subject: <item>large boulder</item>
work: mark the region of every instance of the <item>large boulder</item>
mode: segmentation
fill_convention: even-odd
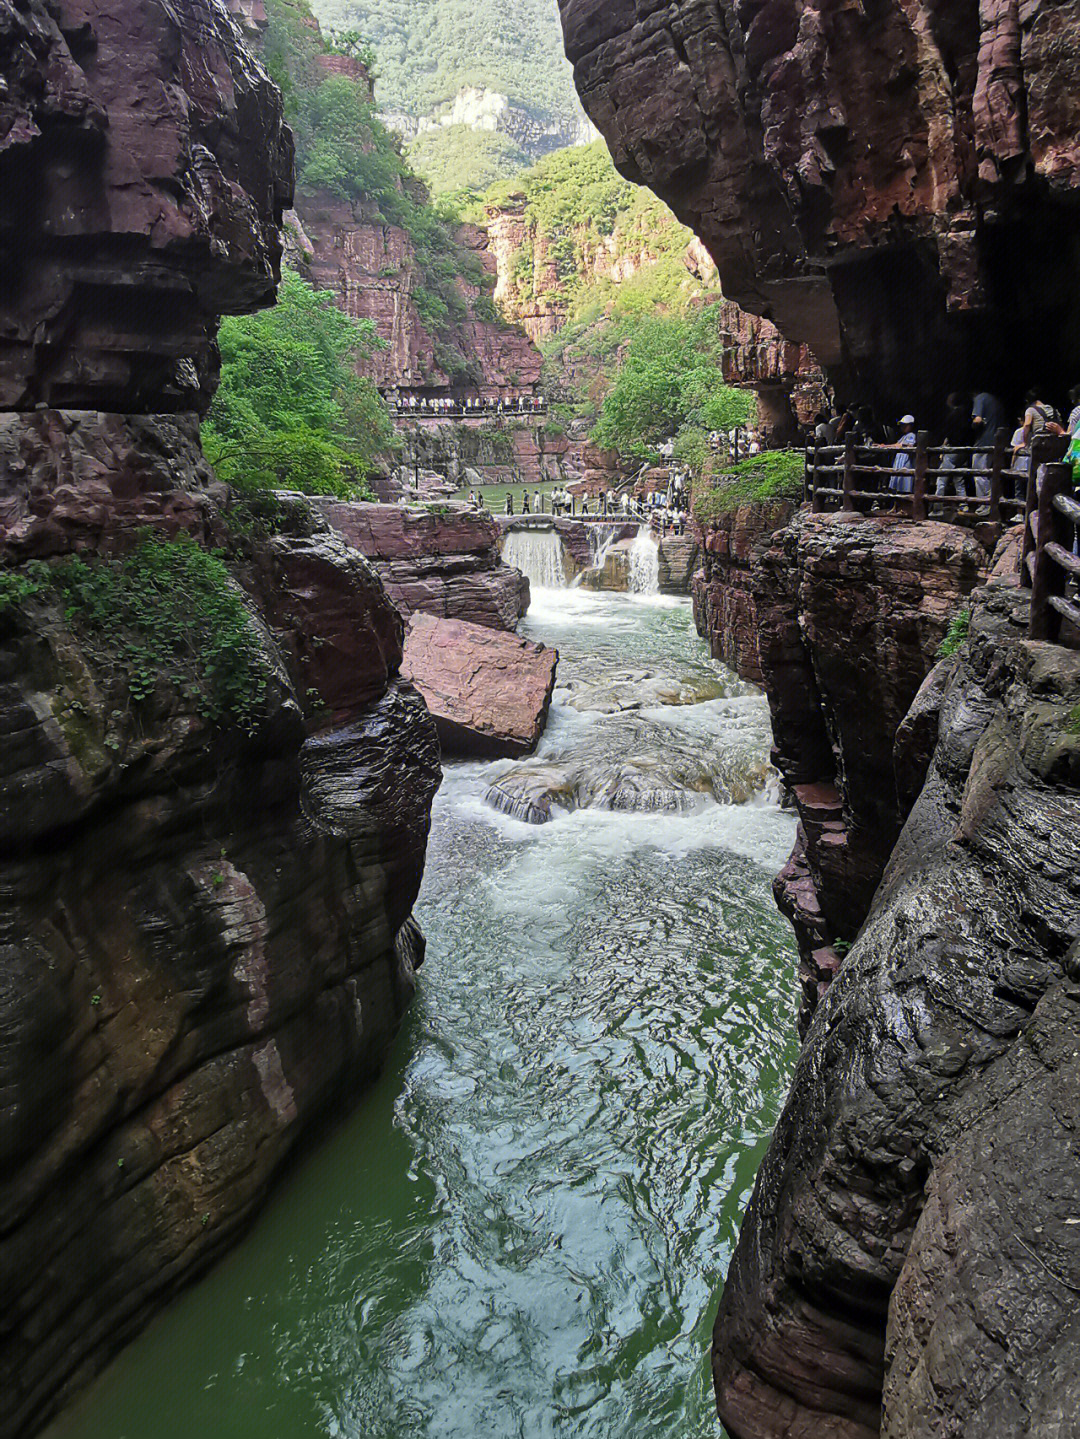
[[[322,500],[315,502],[319,514],[339,536],[366,556],[373,564],[393,602],[406,617],[419,612],[505,630],[514,630],[529,605],[529,582],[520,572],[501,562],[499,528],[491,514],[452,504],[390,505]]]
[[[417,686],[434,718],[445,754],[460,756],[517,756],[531,753],[537,746],[545,724],[555,681],[558,652],[525,639],[465,623],[414,613],[406,635],[402,674]]]

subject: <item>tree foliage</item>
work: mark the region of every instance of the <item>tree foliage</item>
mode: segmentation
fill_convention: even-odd
[[[684,453],[689,435],[716,429],[725,430],[748,422],[757,410],[752,393],[726,385],[723,372],[723,338],[718,325],[719,312],[715,306],[706,306],[693,316],[660,316],[636,323],[610,390],[603,401],[593,437],[599,445],[631,456],[654,457],[659,443],[670,436],[683,441]]]
[[[406,146],[406,155],[410,164],[429,186],[435,196],[452,196],[460,205],[475,203],[478,197],[498,181],[518,174],[530,165],[530,158],[509,135],[494,131],[474,130],[462,124],[438,127],[420,134]]]
[[[338,308],[332,293],[316,291],[298,276],[286,270],[275,309],[223,321],[218,337],[222,355],[221,384],[203,430],[204,447],[224,480],[240,489],[291,488],[306,493],[356,493],[375,458],[390,447],[394,435],[388,411],[373,383],[356,375],[356,364],[381,344],[370,321],[352,319]]]
[[[264,56],[286,97],[286,111],[296,139],[298,183],[302,192],[326,191],[358,208],[366,219],[398,226],[409,234],[421,278],[420,292],[428,298],[424,320],[431,325],[439,354],[445,357],[451,374],[465,366],[453,334],[456,324],[469,316],[462,283],[481,289],[487,281],[477,256],[455,237],[459,218],[452,206],[432,204],[428,190],[407,163],[400,141],[376,116],[370,83],[362,76],[325,72],[319,57],[345,49],[354,57],[363,55],[365,43],[354,30],[338,36],[335,47],[320,34],[305,0],[267,0],[268,27],[264,41]]]

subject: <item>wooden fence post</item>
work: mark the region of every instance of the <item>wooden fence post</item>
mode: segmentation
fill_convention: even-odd
[[[990,484],[990,517],[995,523],[1004,524],[1004,516],[1001,506],[1003,495],[1003,478],[1006,432],[1004,428],[999,428],[995,435],[991,461]]]
[[[853,438],[846,438],[844,442],[843,459],[842,487],[843,493],[842,507],[845,512],[855,511],[856,506],[852,494],[854,487],[854,457],[855,451]]]
[[[917,435],[917,443],[915,456],[912,501],[912,518],[916,521],[924,521],[927,517],[927,506],[928,432],[920,430]]]
[[[1047,555],[1045,547],[1052,539],[1071,551],[1072,545],[1071,527],[1065,517],[1059,514],[1053,502],[1059,494],[1071,495],[1073,489],[1071,467],[1058,463],[1049,463],[1046,468],[1038,500],[1038,533],[1035,554],[1035,567],[1032,589],[1029,637],[1034,640],[1057,642],[1060,629],[1061,616],[1049,602],[1051,596],[1064,596],[1067,578],[1066,571]]]
[[[820,479],[819,470],[820,444],[815,444],[814,451],[811,503],[812,513],[821,513],[824,508],[823,499],[819,492],[819,485]]]

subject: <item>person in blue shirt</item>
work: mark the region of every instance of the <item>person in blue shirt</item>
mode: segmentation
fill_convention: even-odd
[[[889,481],[889,490],[896,495],[912,494],[914,477],[913,462],[913,452],[917,443],[916,423],[913,415],[907,414],[900,419],[900,435],[896,447],[897,451],[892,466],[893,473]]]

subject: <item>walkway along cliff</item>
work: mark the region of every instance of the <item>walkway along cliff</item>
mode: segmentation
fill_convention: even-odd
[[[224,519],[226,495],[201,456],[197,426],[215,388],[218,317],[273,302],[280,255],[278,226],[291,197],[292,147],[278,95],[222,7],[205,1],[0,3],[0,889],[0,1435],[28,1436],[170,1295],[234,1240],[291,1148],[319,1117],[377,1070],[410,995],[424,943],[409,914],[419,887],[439,759],[435,728],[417,692],[399,678],[404,626],[371,565],[304,506],[290,508],[277,534],[237,544]],[[229,569],[206,551],[225,545]]]
[[[805,1042],[789,1098],[757,1180],[719,1306],[712,1359],[720,1414],[733,1439],[922,1439],[929,1434],[1056,1436],[1071,1430],[1079,1406],[1075,1294],[1080,1290],[1077,1175],[1080,796],[1080,658],[1033,627],[1015,545],[992,558],[969,530],[937,521],[742,511],[709,537],[697,608],[715,649],[764,681],[772,706],[776,757],[800,807],[801,841],[777,888],[801,941]],[[625,173],[653,185],[715,254],[726,293],[811,347],[846,393],[930,418],[949,388],[994,383],[1011,399],[1037,379],[1063,390],[1079,376],[1075,130],[1067,99],[1076,17],[1050,3],[887,6],[640,4],[560,0],[567,45],[585,104]],[[934,661],[948,620],[969,608],[970,635],[952,656]],[[1062,534],[1059,600],[1076,531]]]

